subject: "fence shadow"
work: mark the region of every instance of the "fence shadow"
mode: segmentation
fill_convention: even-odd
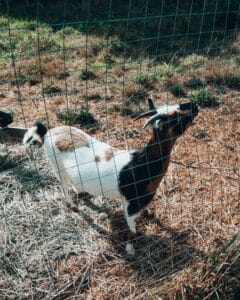
[[[140,284],[146,280],[154,282],[163,279],[168,276],[183,269],[190,264],[202,258],[205,255],[188,243],[188,238],[191,232],[178,230],[174,230],[170,227],[167,227],[158,220],[153,217],[147,217],[143,215],[137,223],[138,224],[149,223],[147,224],[153,223],[158,227],[157,234],[150,234],[138,230],[137,236],[133,242],[135,251],[135,255],[133,256],[127,254],[125,249],[127,237],[128,228],[122,211],[119,210],[114,213],[114,209],[106,207],[99,206],[94,203],[89,196],[85,195],[81,200],[85,205],[98,212],[102,212],[106,213],[110,222],[110,232],[97,225],[92,217],[88,215],[83,216],[90,226],[91,226],[111,242],[118,256],[126,261],[129,266],[134,272],[134,276],[139,283]],[[81,210],[80,214],[84,214]]]
[[[62,27],[70,26],[84,33],[104,36],[110,45],[109,50],[121,54],[140,57],[138,55],[147,56],[152,55],[160,57],[172,56],[175,52],[185,54],[190,52],[203,50],[213,44],[217,45],[221,48],[228,38],[232,39],[234,34],[234,29],[238,27],[239,17],[239,5],[238,1],[218,1],[208,0],[205,6],[204,1],[192,1],[192,6],[187,0],[177,4],[176,0],[164,1],[130,1],[87,0],[79,1],[75,0],[69,1],[59,0],[54,2],[45,0],[35,1],[28,0],[24,1],[11,0],[13,1],[3,1],[0,6],[3,15],[7,15],[20,20],[24,19],[31,20],[33,27],[40,23],[44,23],[50,25],[55,31],[64,28]],[[116,37],[120,40],[111,46],[110,37]],[[212,52],[218,52],[218,49],[212,45]]]

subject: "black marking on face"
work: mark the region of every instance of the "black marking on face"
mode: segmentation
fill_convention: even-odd
[[[25,142],[30,144],[33,139],[33,136],[30,137],[26,140],[27,141]]]
[[[33,138],[35,137],[32,136],[28,138],[26,142],[28,144],[30,144],[30,146],[36,146],[41,147],[42,145],[43,144],[39,141]]]
[[[37,127],[37,131],[36,132],[39,136],[43,138],[46,133],[47,133],[47,129],[46,126],[41,123],[36,123],[35,126]]]
[[[9,124],[13,122],[13,116],[11,114],[1,111],[0,112],[0,125],[1,127],[5,127],[9,125]]]

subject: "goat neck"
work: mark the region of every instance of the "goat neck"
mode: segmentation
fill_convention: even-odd
[[[159,130],[153,127],[152,130],[152,135],[150,140],[146,148],[148,154],[148,158],[153,160],[160,157],[169,157],[172,149],[176,141],[176,137],[169,135],[162,134]]]

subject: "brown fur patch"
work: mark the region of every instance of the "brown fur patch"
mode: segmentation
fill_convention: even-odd
[[[95,161],[98,162],[100,161],[100,158],[97,154],[95,157]]]
[[[162,168],[161,175],[158,176],[153,179],[150,183],[150,184],[147,185],[147,191],[150,193],[156,191],[156,190],[158,187],[168,168],[170,160],[170,156],[166,159],[165,163]]]
[[[56,147],[61,151],[69,151],[74,149],[77,148],[88,146],[88,142],[86,137],[79,129],[66,126],[60,126],[62,127],[58,127],[51,130],[51,134],[55,142]]]
[[[128,241],[133,239],[136,238],[136,234],[130,231],[128,231],[127,235],[127,239]]]
[[[156,191],[156,190],[158,187],[163,177],[164,176],[160,176],[156,177],[152,182],[151,180],[151,183],[147,185],[147,191],[150,193]]]
[[[105,153],[105,157],[106,161],[109,161],[113,156],[113,150],[114,149],[110,148],[106,150]]]

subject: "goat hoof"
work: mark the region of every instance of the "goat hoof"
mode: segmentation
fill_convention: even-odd
[[[79,212],[79,210],[77,206],[67,203],[69,204],[66,205],[68,209],[74,212]]]
[[[130,255],[134,256],[135,255],[135,251],[133,246],[132,243],[127,243],[126,248],[126,252]]]
[[[145,209],[144,211],[143,209],[142,216],[149,219],[154,219],[155,217],[155,212],[153,210],[149,209]]]

